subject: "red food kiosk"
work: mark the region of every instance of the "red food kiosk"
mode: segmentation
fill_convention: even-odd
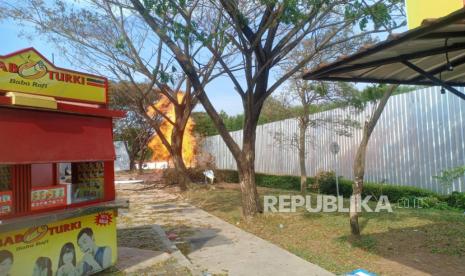
[[[113,119],[124,116],[123,112],[108,109],[108,80],[102,77],[64,69],[56,67],[33,48],[29,48],[4,56],[0,56],[0,262],[0,275],[91,275],[116,263],[116,212],[114,180],[114,164],[115,154],[113,145],[112,128]]]

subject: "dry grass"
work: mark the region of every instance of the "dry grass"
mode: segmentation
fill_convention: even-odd
[[[291,252],[334,273],[342,273],[361,268],[385,275],[459,275],[465,271],[465,215],[459,212],[421,209],[395,209],[393,213],[364,213],[360,220],[364,235],[359,239],[353,239],[350,235],[347,214],[331,213],[310,213],[302,211],[289,214],[263,214],[250,221],[242,220],[240,207],[240,191],[230,188],[213,190],[199,189],[193,190],[185,194],[191,203],[245,230],[282,247]],[[259,194],[264,195],[288,194],[291,192],[271,189],[260,189]]]

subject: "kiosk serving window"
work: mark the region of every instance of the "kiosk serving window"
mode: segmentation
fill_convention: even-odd
[[[100,200],[104,198],[104,162],[81,162],[77,163],[60,163],[60,183],[66,185],[68,188],[69,197],[68,199],[70,204],[72,204],[90,201]]]

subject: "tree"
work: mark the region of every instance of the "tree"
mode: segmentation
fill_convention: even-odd
[[[316,119],[309,116],[321,107],[335,104],[340,107],[352,105],[353,99],[357,91],[354,87],[345,83],[326,83],[304,80],[301,77],[305,72],[320,64],[341,52],[349,52],[354,46],[368,44],[373,42],[371,37],[362,37],[339,43],[337,46],[324,49],[314,55],[313,59],[304,66],[293,76],[289,80],[289,87],[287,95],[291,101],[298,102],[299,108],[296,113],[296,119],[298,123],[298,135],[291,138],[291,144],[298,150],[300,173],[301,180],[300,181],[301,192],[305,193],[307,189],[307,179],[306,164],[307,152],[306,145],[315,137],[307,137],[307,130],[311,127],[327,127],[334,131],[340,135],[351,136],[350,128],[359,126],[357,123],[349,118],[337,118],[333,116],[328,116]],[[282,65],[284,73],[294,68],[294,64],[298,63],[301,56],[306,56],[313,53],[315,47],[314,40],[306,39],[298,46],[294,50],[287,62]],[[350,35],[351,28],[347,28],[341,31],[341,36],[346,37]]]
[[[388,86],[384,85],[375,86],[369,87],[361,94],[360,101],[361,104],[371,103],[372,113],[366,120],[363,127],[362,139],[357,150],[354,161],[353,173],[354,173],[353,191],[350,203],[350,221],[351,233],[355,236],[360,236],[360,229],[358,219],[361,208],[361,197],[363,189],[365,171],[366,153],[369,140],[374,129],[389,99],[396,89],[397,89],[398,85],[392,85]]]
[[[264,104],[258,121],[258,125],[269,123],[286,119],[294,117],[295,112],[292,108],[291,104],[284,93],[280,95],[273,95],[266,99]]]
[[[199,100],[213,121],[221,136],[236,160],[239,175],[242,198],[242,210],[244,218],[249,218],[260,212],[261,208],[255,182],[255,148],[256,128],[265,100],[283,84],[287,79],[295,74],[319,52],[355,38],[385,31],[399,26],[393,16],[393,12],[402,12],[402,1],[398,0],[377,1],[341,0],[326,1],[322,0],[302,1],[288,0],[260,1],[222,0],[217,1],[155,0],[148,1],[130,0],[132,6],[158,36],[168,47],[196,90],[204,92],[203,87],[190,52],[186,51],[176,45],[180,34],[202,44],[211,56],[215,57],[224,72],[234,85],[236,91],[242,99],[244,110],[244,121],[242,146],[238,145],[232,138],[218,113],[210,101],[206,93],[199,93]],[[276,74],[276,68],[289,57],[289,53],[304,39],[313,39],[315,47],[312,53],[301,58],[292,69],[282,75]],[[199,28],[200,22],[206,18],[221,18],[217,28],[211,29]],[[347,36],[340,36],[341,31],[358,23],[359,28],[353,27],[354,31]],[[229,61],[224,59],[225,49],[234,54],[234,59]],[[218,45],[218,39],[223,42]]]
[[[110,102],[110,106],[115,109],[124,110],[127,112],[125,117],[114,122],[114,139],[116,140],[123,141],[129,156],[130,164],[130,170],[134,170],[136,161],[138,159],[139,171],[140,174],[142,171],[142,165],[145,160],[149,158],[150,149],[149,149],[148,144],[155,133],[151,125],[141,116],[136,112],[133,111],[127,103],[127,95],[126,91],[116,84],[111,83],[109,88],[111,97]]]
[[[195,122],[194,130],[202,136],[210,136],[217,135],[218,132],[212,120],[206,112],[192,112],[192,116]],[[236,131],[242,129],[242,122],[243,114],[233,115],[235,116],[229,116],[225,111],[220,111],[220,116],[226,127],[229,131]]]
[[[295,111],[283,98],[271,97],[266,100],[261,114],[259,120],[258,125],[269,123],[286,119],[293,117]],[[195,122],[195,131],[203,136],[210,136],[219,134],[211,118],[204,112],[193,112],[192,115]],[[239,114],[232,116],[223,111],[220,111],[220,116],[228,131],[235,131],[243,129],[244,114]]]
[[[347,116],[335,116],[330,114],[315,116],[319,111],[320,107],[330,104],[337,104],[338,107],[347,107],[351,105],[350,100],[357,92],[355,88],[344,83],[336,83],[326,84],[307,81],[297,77],[289,81],[290,85],[287,94],[293,101],[297,101],[299,108],[294,110],[295,118],[299,130],[295,133],[285,133],[279,132],[274,134],[274,139],[280,146],[292,148],[298,150],[300,174],[300,185],[301,193],[306,193],[307,189],[307,178],[306,161],[308,157],[308,151],[307,144],[314,145],[316,137],[308,135],[308,128],[324,128],[333,132],[337,135],[349,137],[352,135],[352,129],[360,127],[358,122],[351,119]]]
[[[190,82],[181,71],[161,40],[152,34],[149,27],[129,10],[122,5],[116,5],[109,1],[98,0],[72,4],[68,1],[57,0],[52,5],[42,1],[28,0],[19,2],[13,1],[1,1],[0,7],[4,14],[22,23],[32,24],[40,35],[46,35],[69,60],[86,70],[94,73],[108,75],[125,87],[128,92],[127,104],[151,125],[169,152],[178,172],[180,188],[185,190],[190,180],[182,156],[183,134],[191,112],[198,102],[198,95],[209,81],[217,76],[212,75],[216,62],[216,58],[204,59],[195,67],[199,82],[194,90]],[[200,45],[191,44],[190,40],[184,37],[177,40],[177,47],[188,53],[192,62],[199,60],[197,56],[202,54]],[[170,118],[161,110],[157,109],[155,102],[161,96],[168,98],[174,106],[175,114],[174,120]],[[160,130],[160,117],[174,126],[170,137],[166,137]],[[215,17],[210,20],[202,20],[202,26],[214,30],[216,25]]]

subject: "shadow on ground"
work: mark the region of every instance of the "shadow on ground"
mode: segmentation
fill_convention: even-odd
[[[203,248],[212,247],[223,245],[232,244],[232,240],[231,240],[220,234],[217,234],[221,231],[219,229],[204,227],[193,227],[183,224],[179,224],[177,225],[168,225],[163,227],[166,232],[168,237],[174,237],[170,239],[173,240],[172,241],[184,255],[188,256],[192,252],[203,249]]]
[[[432,275],[463,275],[465,268],[465,230],[457,225],[453,225],[446,223],[439,223],[416,227],[396,229],[392,228],[385,232],[365,234],[359,239],[355,239],[349,236],[345,236],[339,239],[343,241],[347,241],[354,246],[378,255],[393,262],[401,264]]]
[[[118,229],[117,234],[118,247],[126,247],[142,249],[156,251],[168,252],[169,250],[164,244],[161,237],[153,230],[153,227],[148,225],[149,226],[142,226],[126,228]]]

